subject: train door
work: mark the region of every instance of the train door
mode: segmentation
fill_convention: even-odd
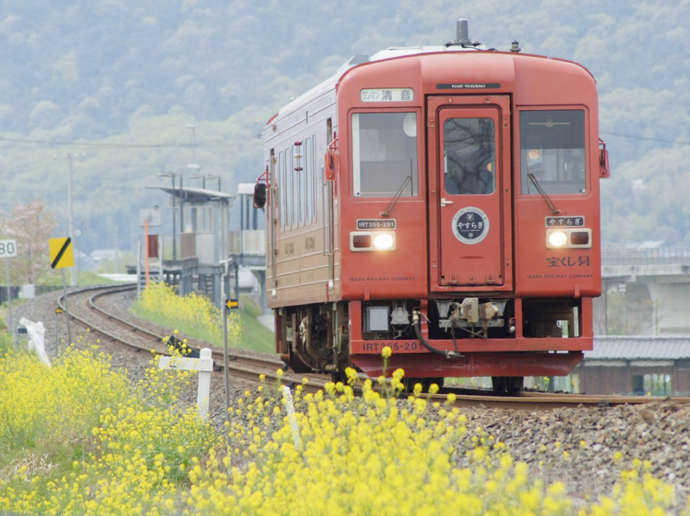
[[[276,168],[277,160],[275,150],[271,147],[269,161],[268,182],[270,190],[268,200],[269,202],[267,210],[268,212],[266,230],[268,233],[268,239],[267,266],[270,265],[270,273],[271,279],[270,290],[274,292],[277,288],[277,269],[275,249],[277,248],[277,237],[276,233],[279,222],[278,218],[280,211],[279,197],[280,193],[279,189],[284,187],[278,184],[278,176]],[[270,285],[267,284],[267,290]]]
[[[428,99],[429,209],[431,288],[437,291],[451,291],[476,287],[493,290],[512,290],[512,256],[510,154],[510,104],[507,96],[435,96]]]

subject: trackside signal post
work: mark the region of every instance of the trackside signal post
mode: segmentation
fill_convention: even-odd
[[[68,346],[71,341],[70,318],[68,308],[68,303],[64,268],[74,268],[74,259],[72,241],[71,237],[49,238],[50,264],[52,269],[62,269],[61,272],[63,287],[63,294],[65,302],[66,322],[68,337]],[[56,352],[59,356],[59,344],[56,340]]]
[[[228,417],[229,401],[229,381],[228,358],[228,317],[231,312],[239,307],[239,303],[238,299],[226,299],[223,308],[223,323],[224,345],[224,372],[225,394],[225,416]]]

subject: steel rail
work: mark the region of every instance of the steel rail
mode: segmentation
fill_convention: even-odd
[[[497,395],[489,391],[484,391],[450,388],[443,389],[446,393],[433,395],[425,394],[420,395],[434,402],[445,402],[450,391],[455,397],[454,406],[465,408],[474,407],[531,410],[546,410],[571,407],[602,408],[624,405],[636,405],[665,402],[684,404],[690,403],[690,397],[665,397],[610,395],[593,395],[524,391],[514,396]],[[269,357],[263,358],[233,350],[229,355],[229,370],[236,377],[256,382],[263,375],[264,381],[293,386],[302,385],[305,392],[315,392],[323,388],[330,379],[327,375],[311,374],[300,374],[287,370],[284,363],[277,358]],[[149,337],[152,342],[145,345],[136,344],[121,336],[99,326],[79,315],[70,312],[70,317],[93,330],[127,346],[142,350],[150,351],[153,345],[160,354],[169,354],[167,347],[163,345],[164,336],[132,323],[114,315],[96,304],[98,298],[116,294],[137,288],[135,284],[89,287],[70,292],[68,296],[96,292],[88,298],[87,306],[93,311],[136,334]],[[221,351],[212,349],[213,357],[217,370],[223,370],[223,355]],[[59,296],[57,305],[64,309],[64,296]],[[376,379],[372,379],[373,385],[378,388]],[[403,393],[400,397],[405,398],[409,394]],[[285,372],[279,375],[278,368]],[[191,345],[190,349],[199,349]]]
[[[163,342],[168,335],[162,335],[123,319],[97,305],[95,301],[99,298],[124,292],[136,288],[136,284],[124,284],[126,285],[88,287],[67,293],[71,297],[81,294],[95,293],[88,298],[87,307],[103,318],[113,321],[120,327],[126,329],[129,333],[144,336],[149,340],[146,344],[140,344],[127,337],[104,328],[102,325],[88,319],[81,314],[76,313],[74,303],[69,304],[73,309],[69,316],[73,319],[92,330],[128,347],[146,351],[152,350],[165,356],[171,354]],[[256,380],[260,374],[278,377],[274,374],[278,368],[283,369],[285,363],[277,358],[255,356],[238,350],[234,350],[229,353],[229,371],[240,377]],[[223,364],[223,351],[211,348],[213,360],[217,369],[222,370]],[[64,294],[57,299],[58,306],[64,310]],[[199,351],[199,347],[189,346],[191,350]],[[292,377],[289,379],[296,382],[297,378]]]

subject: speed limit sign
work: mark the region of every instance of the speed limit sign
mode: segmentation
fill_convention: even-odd
[[[17,251],[16,240],[0,240],[0,258],[9,258],[17,256]]]

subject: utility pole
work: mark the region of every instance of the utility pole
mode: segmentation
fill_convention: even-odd
[[[68,188],[68,235],[74,246],[73,221],[73,210],[72,189],[73,167],[73,153],[67,153],[68,161],[69,165]],[[70,285],[74,287],[77,285],[77,268],[73,267],[71,271],[71,278]]]
[[[84,154],[68,152],[67,155],[69,168],[68,181],[68,200],[68,235],[72,243],[73,249],[77,250],[79,246],[75,245],[73,223],[73,160],[84,156]],[[70,285],[73,287],[77,286],[79,270],[79,258],[77,254],[75,265],[71,270],[71,274]]]

